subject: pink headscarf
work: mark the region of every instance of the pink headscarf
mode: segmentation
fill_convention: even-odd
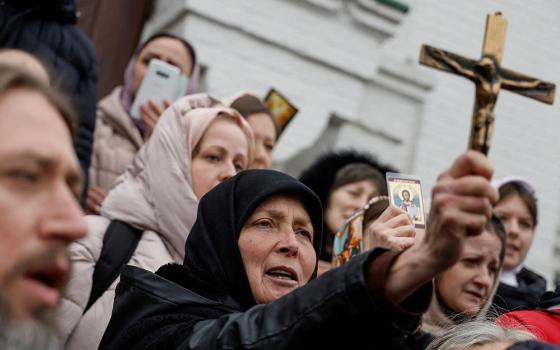
[[[102,206],[101,215],[113,220],[121,220],[144,230],[148,230],[158,233],[176,262],[182,264],[186,238],[196,218],[198,200],[192,186],[191,166],[194,149],[211,123],[220,116],[231,117],[247,136],[249,161],[251,160],[253,152],[253,133],[247,121],[235,110],[225,107],[215,99],[203,94],[199,94],[181,98],[163,113],[150,138],[141,148],[124,174],[117,179]]]

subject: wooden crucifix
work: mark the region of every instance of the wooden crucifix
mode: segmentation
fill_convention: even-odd
[[[487,155],[494,126],[494,108],[501,88],[550,104],[554,102],[555,90],[555,85],[511,70],[500,67],[502,59],[507,23],[499,11],[492,15],[488,15],[487,20],[482,52],[482,57],[478,60],[473,60],[424,44],[421,49],[419,62],[424,65],[463,76],[475,83],[476,88],[474,108],[472,116],[472,123],[469,141],[469,148],[480,151]]]

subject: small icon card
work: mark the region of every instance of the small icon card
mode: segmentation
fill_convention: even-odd
[[[423,203],[423,197],[420,178],[416,176],[397,173],[387,172],[386,177],[390,203],[396,207],[401,209],[408,213],[412,219],[416,229],[425,229],[426,224],[425,219],[425,213]]]

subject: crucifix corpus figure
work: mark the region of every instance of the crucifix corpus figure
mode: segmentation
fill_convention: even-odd
[[[550,104],[554,102],[555,85],[517,72],[500,67],[503,51],[507,22],[499,11],[492,15],[488,15],[487,20],[482,52],[482,57],[478,60],[473,60],[436,48],[424,44],[421,49],[419,62],[424,65],[463,76],[475,83],[476,88],[475,99],[469,143],[469,148],[480,151],[487,155],[494,126],[494,108],[501,88]]]

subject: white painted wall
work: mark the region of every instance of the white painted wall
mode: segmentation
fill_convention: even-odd
[[[409,18],[404,22],[398,35],[385,48],[394,54],[406,57],[415,57],[422,42],[475,58],[480,56],[486,14],[500,9],[509,22],[502,66],[556,83],[560,83],[560,46],[556,44],[560,38],[560,23],[557,19],[560,9],[560,2],[543,0],[529,2],[520,0],[508,1],[487,0],[473,1],[417,1]],[[513,174],[522,175],[535,185],[539,197],[540,221],[533,246],[527,262],[529,266],[550,276],[560,269],[559,257],[553,255],[555,243],[559,241],[558,231],[560,183],[560,148],[557,141],[560,130],[560,98],[552,107],[508,92],[501,92],[495,111],[497,119],[493,143],[489,156],[495,167],[497,177]],[[451,75],[433,71],[438,84],[427,100],[421,134],[415,170],[429,185],[434,182],[439,171],[447,165],[466,145],[475,89],[469,81]]]
[[[419,66],[416,62],[421,43],[426,43],[473,58],[480,57],[486,14],[500,9],[509,22],[503,66],[560,84],[560,23],[557,19],[560,9],[560,2],[549,0],[522,1],[474,0],[402,0],[412,7],[407,16],[383,7],[374,0],[158,0],[155,17],[147,26],[146,33],[164,29],[184,35],[197,49],[202,64],[206,66],[205,86],[212,95],[223,97],[245,89],[264,95],[272,85],[288,96],[300,109],[300,113],[283,135],[275,152],[275,161],[280,169],[283,163],[317,143],[332,114],[367,126],[370,130],[350,125],[342,127],[335,145],[366,148],[403,171],[418,174],[428,191],[438,175],[466,147],[475,88],[467,80]],[[560,103],[551,107],[508,92],[502,92],[496,108],[497,122],[490,157],[495,166],[497,176],[516,174],[527,177],[537,187],[541,212],[535,242],[527,262],[529,266],[551,277],[560,267],[559,257],[553,254],[560,210],[557,199],[560,194],[560,149],[556,144],[560,130]],[[379,134],[399,141],[396,145]]]

